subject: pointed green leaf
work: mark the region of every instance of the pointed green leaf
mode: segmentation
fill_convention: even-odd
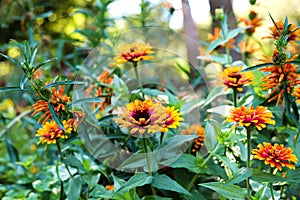
[[[154,187],[158,189],[166,190],[180,193],[185,194],[191,196],[191,195],[188,191],[175,181],[169,177],[167,175],[163,174],[162,175],[156,174],[152,183],[153,187]]]
[[[225,91],[225,87],[223,85],[221,86],[217,86],[212,89],[208,95],[202,107],[204,107],[211,103],[214,100],[218,97],[222,95],[224,95],[228,92]]]
[[[79,99],[72,101],[73,102],[69,105],[71,106],[78,105],[76,104],[89,103],[96,103],[103,102],[105,101],[101,98],[103,97],[95,97],[93,98],[87,98]]]
[[[54,86],[65,85],[80,85],[84,84],[84,82],[76,81],[59,81],[57,82],[51,83],[44,86],[44,88],[50,88]]]
[[[69,179],[67,188],[66,192],[67,198],[71,200],[71,199],[74,200],[80,199],[80,195],[82,186],[81,177],[78,175],[77,175],[74,177]]]
[[[1,55],[13,63],[18,67],[21,69],[23,69],[23,67],[18,61],[14,59],[9,56],[5,55],[1,53],[0,54]]]
[[[268,173],[262,171],[258,169],[253,169],[252,174],[252,175],[251,179],[260,183],[266,182],[273,183],[284,181],[286,180],[286,179],[280,176],[275,175]]]
[[[264,67],[268,66],[272,66],[275,64],[271,63],[264,63],[262,64],[261,64],[253,66],[247,68],[242,70],[242,72],[250,71],[258,69]]]
[[[214,148],[217,143],[217,141],[215,137],[215,135],[216,135],[214,126],[208,121],[207,120],[205,127],[205,137],[204,142],[205,146],[209,151],[213,151]]]
[[[231,30],[226,37],[227,42],[230,38],[231,39],[235,37],[241,32],[249,28],[251,28],[251,26],[247,26],[245,27],[241,27]]]
[[[223,38],[219,38],[217,39],[210,44],[207,50],[207,53],[209,53],[213,50],[220,45],[224,44],[225,42],[226,44],[226,40],[222,39]]]
[[[23,89],[19,87],[2,87],[4,88],[0,88],[0,93],[3,92],[18,91],[24,91],[27,89]]]
[[[28,78],[25,74],[20,82],[20,87],[23,91],[25,85],[28,80]]]
[[[124,184],[116,191],[115,190],[116,195],[118,193],[123,193],[130,190],[130,189],[142,186],[148,184],[150,184],[152,182],[153,178],[152,176],[148,176],[144,173],[137,173],[133,176]]]
[[[239,200],[243,200],[246,198],[247,194],[247,193],[246,189],[235,185],[225,186],[224,183],[218,182],[209,182],[211,183],[206,183],[200,184],[200,186],[211,189],[212,190],[225,197],[229,199]]]
[[[226,186],[231,185],[242,182],[243,181],[250,177],[252,174],[252,170],[248,168],[243,167],[239,169],[238,170],[229,180],[228,179],[224,185]]]
[[[50,111],[52,117],[58,126],[64,131],[65,131],[65,129],[63,125],[59,119],[54,108],[53,104],[49,102],[48,105],[48,107]]]
[[[52,61],[57,59],[58,58],[53,58],[51,59],[50,59],[41,63],[36,65],[35,67],[34,65],[34,71],[35,71],[40,68],[46,65]]]
[[[193,172],[198,173],[201,171],[197,165],[196,161],[196,157],[190,154],[184,154],[180,157],[174,162],[170,164],[170,167],[175,168],[184,168],[188,169]]]

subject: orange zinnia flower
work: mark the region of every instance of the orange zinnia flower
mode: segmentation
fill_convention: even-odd
[[[183,121],[183,118],[181,118],[181,114],[174,106],[170,107],[169,106],[165,108],[166,110],[167,117],[166,118],[165,125],[164,123],[162,130],[161,128],[161,132],[167,132],[169,128],[175,128],[179,126],[180,126],[180,121]]]
[[[221,38],[220,32],[221,34],[221,29],[219,27],[215,27],[214,30],[214,34],[208,34],[208,40],[211,42],[215,41],[217,39]],[[229,39],[227,43],[228,43],[228,47],[229,49],[233,49],[234,48],[235,40],[236,39],[233,38]],[[219,46],[224,47],[227,46],[225,45],[227,44],[223,44]]]
[[[261,26],[262,22],[262,19],[257,17],[257,13],[254,11],[250,11],[250,14],[249,12],[248,18],[242,18],[240,19],[242,23],[243,22],[246,26],[252,26],[245,31],[250,35],[254,33],[257,27]]]
[[[130,134],[137,135],[139,132],[139,134],[143,134],[147,131],[149,133],[155,133],[159,131],[161,131],[162,128],[165,124],[167,116],[165,108],[159,103],[155,103],[151,100],[147,100],[143,101],[139,100],[135,100],[135,101],[128,104],[122,109],[122,113],[120,115],[119,113],[119,118],[116,118],[115,121],[117,123],[122,127],[126,127],[130,130]]]
[[[270,74],[263,76],[260,81],[261,81],[260,87],[262,87],[262,90],[271,90],[271,92],[265,97],[267,98],[271,98],[267,101],[269,102],[273,101],[277,99],[276,104],[277,107],[282,99],[284,105],[284,100],[283,96],[284,90],[284,85],[286,86],[288,94],[290,94],[295,86],[300,83],[300,75],[296,73],[298,68],[298,66],[293,64],[283,64],[280,66],[276,65],[272,66],[268,66],[260,69],[260,71],[265,72],[270,72]],[[269,60],[267,61],[272,60],[272,62],[281,62],[283,63],[288,62],[293,60],[298,56],[296,55],[290,59],[280,58],[277,55],[277,50],[276,48],[271,59],[264,56]]]
[[[51,103],[54,107],[54,109],[57,113],[62,110],[66,111],[66,104],[69,103],[70,103],[70,97],[65,94],[64,95],[65,90],[65,86],[61,86],[60,84],[57,89],[54,87],[52,87],[52,91],[49,99]],[[41,112],[46,112],[39,118],[38,122],[39,124],[42,120],[43,122],[43,124],[49,120],[52,116],[50,112],[49,105],[48,101],[44,100],[38,100],[33,106],[34,113],[31,115],[33,116]]]
[[[262,146],[262,144],[257,145],[258,149],[254,149],[252,150],[253,158],[255,159],[264,160],[266,165],[268,164],[272,167],[275,167],[281,171],[283,166],[285,166],[291,169],[295,169],[295,167],[292,163],[297,163],[298,161],[297,157],[293,154],[292,155],[293,151],[291,148],[285,148],[283,144],[279,145],[280,144],[276,144],[273,146],[269,143],[264,142]]]
[[[243,90],[242,87],[243,86],[247,84],[251,84],[252,82],[253,77],[252,72],[241,72],[242,68],[243,67],[231,66],[227,68],[222,72],[220,73],[223,84],[228,88],[225,88],[226,90],[230,88],[236,89],[240,92]]]
[[[36,136],[40,137],[40,142],[39,140],[38,144],[42,143],[43,144],[45,143],[50,144],[56,144],[57,140],[60,138],[66,139],[68,136],[67,134],[71,133],[72,129],[71,125],[66,122],[66,120],[63,121],[63,125],[65,129],[65,131],[63,131],[53,120],[49,122],[47,122],[41,127],[43,128],[38,129]]]
[[[245,127],[254,126],[259,130],[261,130],[266,127],[266,124],[270,124],[275,125],[275,121],[271,119],[273,116],[271,112],[265,107],[261,106],[256,107],[255,110],[252,105],[248,108],[244,107],[246,106],[242,106],[239,108],[234,108],[230,110],[230,114],[229,115],[226,119],[227,120],[225,121],[237,123],[232,127],[234,128],[238,126],[243,126]]]
[[[284,25],[283,22],[276,22],[276,24],[278,28],[280,31],[280,33],[278,33],[278,32],[275,25],[269,28],[269,29],[271,32],[271,36],[266,36],[263,38],[275,38],[273,39],[278,40],[281,34],[284,29]],[[293,32],[297,27],[296,25],[292,24],[289,29],[288,36],[287,42],[288,41],[292,41],[299,40],[300,38],[300,30],[295,30],[297,31]]]
[[[122,46],[118,49],[118,53],[114,60],[118,64],[122,64],[127,62],[131,62],[136,63],[142,60],[150,60],[153,56],[149,55],[155,53],[152,51],[152,47],[148,44],[141,42],[135,42],[135,43]]]
[[[193,144],[191,150],[192,153],[195,153],[200,150],[204,143],[205,133],[205,128],[200,125],[193,124],[188,128],[186,129],[181,131],[181,134],[188,135],[193,135],[194,133],[198,137],[193,140]]]

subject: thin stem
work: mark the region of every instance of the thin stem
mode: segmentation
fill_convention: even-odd
[[[235,88],[233,88],[233,94],[232,92],[233,96],[233,100],[234,106],[235,107],[239,106],[237,104],[237,89]]]
[[[143,147],[145,154],[147,165],[148,171],[148,175],[151,176],[152,176],[151,168],[150,164],[150,160],[148,154],[147,148],[146,139],[145,137],[142,137],[142,141]]]
[[[251,129],[253,128],[249,127],[246,127],[247,135],[247,168],[249,169],[251,166],[250,158],[251,154]],[[247,190],[248,198],[251,199],[250,183],[250,178],[247,178]]]
[[[201,165],[200,168],[206,167],[205,166],[215,154],[216,150],[217,151],[219,147],[219,142],[214,149],[205,160]],[[194,185],[196,181],[198,178],[199,174],[195,174],[195,175],[187,187],[187,190],[190,191]]]
[[[270,190],[271,194],[272,200],[275,200],[273,188],[273,184],[271,183],[269,183]]]
[[[57,147],[60,157],[61,162],[64,163],[65,166],[68,173],[73,180],[73,176],[70,171],[68,165],[63,162],[64,159],[61,149],[59,142],[57,141],[56,143]]]
[[[137,62],[133,62],[133,66],[135,73],[136,77],[140,90],[140,92],[142,93],[143,99],[144,97],[143,89],[142,85],[139,75],[138,71],[138,67]]]
[[[162,132],[161,132],[160,137],[160,144],[161,146],[163,141],[164,135],[166,133]]]
[[[227,63],[230,64],[230,54],[228,42],[226,44],[226,49],[227,59]]]

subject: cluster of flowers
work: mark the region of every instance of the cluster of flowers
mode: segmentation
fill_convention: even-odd
[[[71,102],[69,96],[65,92],[65,86],[60,85],[56,87],[52,85],[51,90],[47,89],[43,89],[44,93],[50,98],[46,98],[44,94],[40,93],[35,96],[42,98],[36,102],[33,106],[34,111],[32,115],[36,115],[40,113],[44,113],[39,117],[38,123],[42,122],[42,126],[37,132],[36,136],[40,137],[38,143],[47,144],[56,144],[58,139],[64,139],[68,138],[68,136],[72,131],[76,131],[79,123],[83,120],[84,114],[83,112],[75,110],[69,110],[68,107]],[[53,114],[50,109],[51,105],[56,115],[61,117],[62,124],[60,127],[54,119]]]
[[[264,38],[274,38],[276,47],[271,58],[265,56],[266,60],[263,60],[267,66],[260,68],[260,71],[269,73],[261,78],[261,82],[260,86],[263,91],[266,90],[270,92],[266,95],[267,102],[272,102],[276,100],[276,105],[277,107],[282,100],[282,105],[284,105],[284,93],[286,92],[289,97],[293,96],[299,99],[299,95],[300,87],[295,87],[299,84],[300,76],[296,73],[298,66],[288,62],[295,60],[297,54],[289,59],[286,48],[288,43],[297,40],[300,36],[300,32],[295,25],[291,25],[286,28],[282,22],[277,22],[274,26],[270,28],[272,35]],[[252,106],[247,107],[245,106],[238,107],[236,104],[226,119],[227,122],[234,122],[233,128],[239,126],[244,127],[250,131],[252,127],[256,127],[259,132],[268,125],[275,125],[274,117],[271,112],[267,107],[259,106],[255,108]],[[253,158],[265,161],[265,164],[269,164],[272,168],[276,168],[281,171],[284,166],[292,169],[296,169],[293,163],[298,163],[297,157],[293,154],[292,148],[285,148],[283,144],[276,144],[265,143],[257,145],[258,149],[252,150]],[[242,92],[245,85],[252,84],[253,76],[252,72],[243,71],[242,67],[234,66],[229,66],[220,73],[221,80],[226,87],[226,90],[231,89],[235,92]],[[258,25],[256,18],[249,33],[254,33],[256,25]],[[251,24],[250,22],[245,24]]]

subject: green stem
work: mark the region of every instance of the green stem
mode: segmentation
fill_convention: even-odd
[[[133,62],[133,66],[135,73],[136,77],[140,90],[140,92],[142,93],[143,99],[144,97],[143,88],[139,75],[138,71],[138,67],[137,62]]]
[[[56,143],[57,147],[60,157],[61,162],[64,163],[65,166],[68,173],[73,180],[73,176],[70,171],[68,165],[63,162],[64,159],[61,149],[59,142],[57,141]]]
[[[160,144],[161,146],[163,141],[164,135],[166,133],[162,132],[161,132],[160,137]]]
[[[246,127],[247,135],[247,168],[249,169],[251,166],[251,162],[250,158],[251,154],[251,131],[252,127]],[[250,178],[247,178],[247,190],[248,198],[251,199],[250,183]]]
[[[215,152],[218,150],[219,146],[219,142],[215,147],[214,149],[204,161],[201,165],[200,168],[206,167],[205,166],[215,154]],[[194,185],[194,184],[198,178],[199,174],[195,174],[195,175],[187,187],[187,190],[190,191]]]
[[[227,63],[230,64],[230,52],[228,43],[226,43],[226,49],[227,59]]]
[[[237,104],[237,89],[235,88],[233,88],[233,99],[234,107],[235,107],[239,106]]]
[[[271,183],[269,183],[270,190],[271,194],[272,200],[275,200],[273,188],[273,184]]]
[[[143,149],[144,149],[147,165],[148,171],[148,175],[151,176],[152,176],[151,168],[150,164],[150,160],[148,154],[146,140],[146,139],[143,135],[142,139]]]

